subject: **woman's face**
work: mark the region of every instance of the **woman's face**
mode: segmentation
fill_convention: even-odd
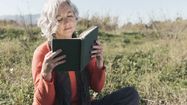
[[[58,14],[56,18],[58,22],[58,28],[57,26],[56,36],[54,36],[58,39],[65,39],[72,38],[72,34],[73,34],[76,28],[77,21],[74,13],[69,5],[65,3],[63,3],[62,5],[61,3],[59,10],[58,9]]]

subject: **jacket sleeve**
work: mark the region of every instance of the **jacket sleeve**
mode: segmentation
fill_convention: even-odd
[[[97,66],[96,62],[96,58],[92,58],[88,65],[87,64],[88,71],[89,69],[90,81],[90,85],[91,89],[92,89],[97,92],[100,92],[104,86],[105,80],[105,76],[106,78],[105,74],[105,70],[106,72],[105,67],[104,65],[102,69],[98,69]]]
[[[48,81],[44,80],[42,76],[41,75],[41,71],[42,65],[44,58],[45,54],[42,53],[36,49],[33,56],[32,65],[32,75],[34,83],[34,96],[33,105],[52,105],[54,104],[55,96],[54,79],[54,74],[51,81]]]

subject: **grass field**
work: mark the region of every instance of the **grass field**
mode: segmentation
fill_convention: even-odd
[[[103,21],[103,24],[98,24],[101,28],[99,35],[99,38],[104,48],[104,56],[107,69],[107,79],[102,93],[96,94],[95,98],[99,98],[120,88],[127,86],[134,86],[138,91],[141,98],[141,105],[187,105],[187,36],[186,38],[187,30],[187,21],[182,19],[178,19],[175,21],[162,21],[164,22],[154,21],[148,25],[140,23],[136,24],[125,24],[124,26],[120,27],[113,23],[108,23],[112,20],[108,19],[107,21]],[[26,29],[22,26],[17,24],[0,22],[0,105],[31,105],[33,98],[33,84],[31,70],[32,55],[36,47],[45,40],[45,39],[40,36],[40,30],[35,26]],[[95,19],[93,23],[85,21],[80,22],[79,28],[80,32],[86,27],[98,23],[99,19]]]

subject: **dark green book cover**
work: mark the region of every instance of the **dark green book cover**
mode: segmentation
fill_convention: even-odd
[[[94,26],[89,28],[82,33],[80,34],[78,38],[66,39],[53,39],[52,42],[52,50],[53,52],[59,49],[62,49],[62,53],[59,54],[59,56],[64,54],[65,56],[66,54],[66,59],[65,57],[66,62],[63,64],[59,65],[55,67],[55,70],[62,71],[80,71],[84,69],[85,67],[89,62],[91,58],[91,56],[92,46],[97,39],[98,35],[98,27],[96,26]]]

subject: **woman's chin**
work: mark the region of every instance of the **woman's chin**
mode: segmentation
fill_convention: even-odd
[[[69,39],[72,38],[72,33],[65,33],[63,38],[65,39]]]
[[[68,31],[64,31],[64,34],[68,36],[72,36],[73,33],[72,30],[66,30]]]

